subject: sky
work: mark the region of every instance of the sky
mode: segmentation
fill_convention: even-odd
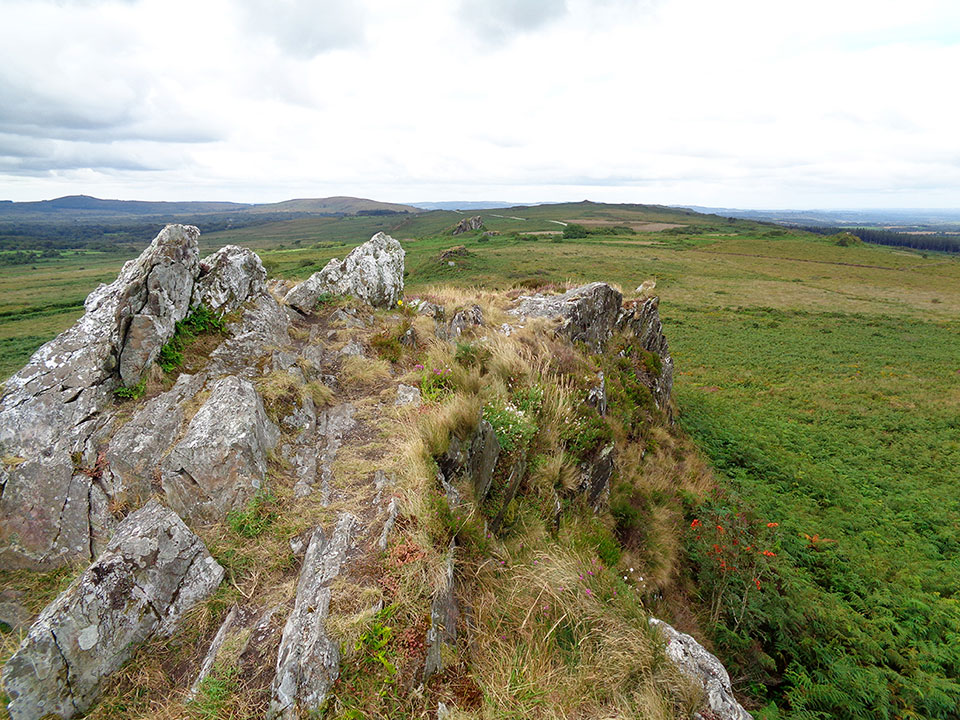
[[[77,194],[119,199],[272,202],[291,198],[350,195],[396,202],[459,200],[553,201],[584,200],[751,208],[960,207],[960,1],[944,0],[518,0],[0,0],[0,199],[23,201]]]

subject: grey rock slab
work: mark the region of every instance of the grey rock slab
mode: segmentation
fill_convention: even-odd
[[[347,560],[360,520],[348,513],[341,513],[333,533],[328,536],[320,527],[315,530],[305,554],[299,579],[294,607],[284,626],[276,666],[276,673],[272,689],[273,697],[267,718],[294,719],[320,708],[333,684],[339,675],[339,651],[337,645],[326,633],[325,624],[331,596],[330,583],[339,576]]]
[[[161,483],[171,506],[185,517],[205,521],[215,521],[224,517],[228,511],[242,507],[261,488],[266,476],[268,452],[276,446],[280,431],[267,417],[262,401],[251,383],[235,376],[229,376],[218,381],[211,389],[209,397],[190,422],[183,438],[170,451],[161,464]]]
[[[132,656],[138,646],[154,637],[171,635],[186,611],[208,598],[219,585],[225,572],[210,555],[201,540],[170,510],[153,501],[127,517],[119,526],[103,554],[41,613],[19,648],[3,668],[3,682],[11,701],[8,707],[12,720],[36,720],[50,713],[65,719],[86,711],[96,700],[106,679]]]
[[[389,502],[387,510],[387,516],[380,536],[378,540],[378,548],[382,550],[387,548],[388,543],[390,534],[391,534],[395,525],[398,514],[398,505],[397,500],[394,496]]]
[[[227,245],[199,262],[199,277],[194,288],[191,304],[192,308],[203,304],[220,313],[228,313],[239,307],[252,297],[265,292],[267,274],[258,255],[248,249],[233,245]]]
[[[340,355],[345,357],[347,356],[362,357],[364,354],[362,345],[358,342],[354,340],[350,340],[339,352]]]
[[[455,595],[454,570],[454,544],[452,540],[443,571],[434,590],[431,608],[431,624],[426,637],[426,657],[423,675],[424,683],[436,672],[443,669],[443,646],[455,646],[457,634],[456,632],[459,610]]]
[[[394,404],[397,406],[409,405],[411,404],[420,405],[422,401],[420,390],[416,387],[406,385],[401,383],[397,389],[397,396]]]
[[[208,371],[211,375],[222,374],[238,374],[250,379],[259,376],[258,366],[269,360],[279,351],[290,343],[290,321],[283,309],[272,296],[262,293],[251,298],[245,306],[240,321],[228,324],[227,330],[230,336],[211,353]]]
[[[573,341],[582,341],[596,352],[600,352],[617,325],[622,303],[622,294],[606,283],[596,282],[570,290],[562,295],[543,295],[521,296],[515,306],[508,311],[514,315],[528,317],[556,317],[562,319],[562,324],[558,332]]]
[[[343,442],[344,437],[356,424],[354,417],[355,407],[347,402],[324,410],[319,414],[317,422],[317,452],[321,499],[321,503],[326,504],[330,502],[332,481],[334,476],[332,467],[337,453]]]
[[[385,233],[380,232],[373,236],[370,240],[354,249],[342,260],[334,258],[321,270],[290,290],[284,299],[287,304],[304,313],[312,313],[321,294],[352,295],[375,307],[395,307],[403,294],[404,251],[399,242]]]
[[[199,692],[203,680],[209,675],[212,670],[218,654],[226,639],[229,632],[237,617],[238,609],[235,604],[231,609],[216,634],[201,665],[200,669],[192,685],[188,694],[188,700],[193,700]]]
[[[481,420],[471,440],[466,466],[466,472],[472,483],[476,501],[481,502],[486,496],[490,489],[494,473],[501,449],[494,429],[488,421]]]
[[[137,259],[126,262],[114,283],[99,286],[85,301],[85,313],[75,325],[39,349],[21,370],[8,379],[0,403],[0,453],[19,462],[0,464],[0,567],[52,568],[77,559],[90,560],[101,538],[91,537],[91,526],[110,528],[108,517],[91,517],[90,509],[103,505],[90,500],[94,484],[90,477],[78,477],[72,457],[77,452],[85,465],[92,465],[97,455],[90,438],[107,424],[113,412],[113,390],[121,383],[134,385],[174,331],[175,323],[187,314],[198,263],[198,230],[193,226],[172,225],[165,227]]]
[[[113,497],[133,507],[139,506],[153,493],[154,474],[180,432],[185,420],[184,405],[194,398],[203,388],[206,378],[203,374],[192,375],[182,374],[170,390],[152,399],[115,433],[109,443],[106,455],[109,466]]]
[[[706,705],[712,715],[708,716],[717,720],[752,720],[752,716],[737,702],[734,696],[728,673],[718,659],[699,644],[692,636],[679,632],[668,624],[656,618],[650,617],[648,623],[658,630],[667,644],[665,650],[668,659],[675,664],[682,673],[702,685],[705,693]]]
[[[588,501],[594,509],[598,509],[609,501],[610,481],[613,475],[615,464],[615,445],[611,443],[602,449],[590,460],[580,465],[580,490],[587,495]]]

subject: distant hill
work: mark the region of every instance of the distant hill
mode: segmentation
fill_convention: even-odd
[[[520,203],[516,203],[500,201],[441,201],[439,202],[425,202],[411,203],[415,207],[424,210],[468,210],[497,209],[522,206]]]
[[[422,211],[418,207],[407,205],[381,202],[367,199],[344,196],[335,196],[326,198],[312,199],[295,199],[276,203],[255,205],[250,208],[255,212],[290,212],[320,214],[343,214],[347,215],[376,213],[381,212],[408,213],[416,213]]]
[[[716,208],[690,205],[685,207],[694,211],[744,219],[772,222],[786,225],[840,227],[872,227],[892,229],[929,229],[952,230],[960,229],[960,209],[905,209],[895,208],[883,209],[805,210],[783,209],[758,210],[730,208]]]
[[[274,203],[251,204],[228,202],[162,202],[101,199],[83,195],[73,195],[50,200],[31,202],[0,202],[0,218],[32,220],[77,218],[84,219],[152,218],[183,219],[192,217],[222,214],[239,215],[288,214],[311,215],[355,215],[397,213],[417,213],[422,211],[413,206],[379,202],[367,199],[341,196],[311,199],[297,199]]]

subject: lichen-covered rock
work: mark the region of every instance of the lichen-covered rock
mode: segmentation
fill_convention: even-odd
[[[394,404],[398,406],[414,404],[415,405],[420,405],[422,401],[420,389],[416,387],[407,385],[400,383],[397,389],[397,396]]]
[[[445,324],[437,324],[436,335],[441,339],[453,342],[457,340],[462,336],[464,332],[470,328],[483,326],[484,322],[482,310],[477,304],[466,308],[462,308],[456,311],[450,321]]]
[[[211,353],[209,371],[210,375],[221,374],[236,374],[249,379],[258,376],[257,368],[262,360],[269,359],[281,348],[289,343],[290,321],[283,309],[273,297],[266,293],[261,293],[250,300],[239,321],[228,324],[227,329],[230,336]]]
[[[267,273],[258,255],[248,249],[228,244],[199,263],[199,277],[194,288],[191,304],[193,308],[203,303],[219,313],[228,313],[239,307],[250,298],[265,292]]]
[[[705,716],[700,714],[696,717],[714,720],[752,720],[752,716],[738,703],[734,696],[728,673],[718,659],[704,648],[691,636],[677,631],[670,625],[656,618],[649,618],[649,624],[659,630],[666,642],[665,654],[678,668],[681,672],[702,685],[705,693],[706,706],[711,714]]]
[[[325,622],[329,609],[331,594],[330,583],[338,577],[347,559],[359,520],[349,513],[341,513],[332,535],[328,538],[320,527],[314,531],[304,557],[294,607],[285,624],[278,654],[273,690],[273,698],[268,714],[268,718],[298,718],[320,708],[329,690],[339,675],[339,651],[337,645],[326,633]]]
[[[251,383],[235,376],[229,376],[217,382],[211,389],[209,397],[190,422],[183,439],[174,446],[161,464],[161,483],[171,506],[186,518],[213,521],[223,518],[228,511],[242,507],[261,488],[266,476],[266,454],[275,447],[279,438],[279,430],[267,417],[262,401]]]
[[[185,421],[184,405],[192,400],[203,387],[207,378],[202,374],[194,375],[182,374],[170,390],[152,399],[115,433],[108,446],[106,457],[108,465],[107,476],[110,483],[111,497],[124,506],[137,507],[150,496],[154,489],[154,475],[159,469],[160,463],[176,439]]]
[[[581,340],[596,352],[600,352],[616,327],[621,308],[622,294],[606,283],[596,282],[570,290],[562,295],[544,295],[522,296],[515,307],[510,310],[512,314],[529,317],[558,317],[563,320],[558,332],[574,342]]]
[[[8,707],[12,720],[35,720],[48,714],[67,719],[88,709],[96,699],[106,678],[128,660],[139,645],[154,637],[173,634],[184,613],[214,593],[224,574],[198,537],[190,531],[175,513],[153,501],[129,516],[120,525],[103,554],[41,613],[19,648],[3,668],[4,685],[11,701]]]
[[[402,297],[405,252],[399,242],[380,231],[369,240],[351,251],[344,260],[333,259],[321,270],[289,291],[285,298],[287,304],[304,313],[312,313],[321,294],[352,295],[375,307],[393,308]]]
[[[102,285],[85,300],[85,314],[74,326],[40,348],[23,369],[8,379],[0,405],[0,454],[12,462],[0,463],[0,567],[50,568],[75,559],[91,560],[104,538],[102,531],[91,532],[91,528],[110,529],[110,519],[101,512],[106,505],[103,488],[92,473],[81,471],[96,464],[98,453],[90,444],[91,436],[106,423],[113,400],[112,392],[119,383],[136,384],[147,366],[174,332],[175,323],[187,314],[198,263],[198,230],[193,226],[167,225],[137,259],[127,262],[113,284]]]
[[[473,217],[461,219],[451,234],[456,235],[462,234],[466,232],[478,230],[483,228],[482,216],[471,216]]]
[[[661,361],[661,372],[653,380],[650,389],[659,408],[667,407],[672,390],[674,365],[663,330],[658,310],[659,298],[653,297],[645,300],[628,303],[621,312],[617,320],[617,327],[634,335],[645,350],[657,354]]]
[[[451,541],[442,575],[438,579],[434,592],[431,608],[431,625],[426,636],[426,656],[423,677],[424,682],[444,667],[444,647],[455,646],[457,634],[457,622],[459,610],[455,595],[454,570],[454,542]]]

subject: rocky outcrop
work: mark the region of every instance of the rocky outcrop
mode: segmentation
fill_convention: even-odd
[[[622,306],[622,294],[605,283],[595,282],[569,291],[561,295],[542,295],[522,296],[509,312],[518,316],[560,318],[562,323],[556,332],[574,342],[583,342],[595,352],[600,352],[615,331],[621,331],[637,337],[642,348],[659,356],[662,370],[654,377],[646,378],[658,407],[667,408],[672,390],[673,374],[673,363],[659,316],[659,298],[653,297],[641,300],[633,300]]]
[[[701,646],[692,636],[677,631],[670,625],[656,618],[649,618],[649,625],[658,629],[666,643],[665,651],[668,659],[676,665],[680,671],[702,686],[705,694],[706,709],[709,713],[698,713],[695,717],[705,720],[752,720],[752,716],[744,709],[734,697],[728,673],[718,659]]]
[[[375,307],[395,307],[403,294],[404,251],[399,242],[380,231],[369,240],[351,251],[344,260],[332,259],[324,268],[290,290],[285,297],[285,303],[303,313],[309,313],[313,311],[320,296],[325,293],[354,296]]]
[[[250,298],[265,292],[267,274],[259,257],[250,250],[233,245],[227,245],[201,261],[199,266],[200,275],[194,288],[191,306],[196,307],[202,303],[215,311],[225,313],[235,310]]]
[[[608,503],[610,491],[610,481],[613,475],[615,466],[615,445],[611,443],[602,449],[590,460],[580,465],[580,491],[587,496],[588,501],[594,509],[598,509]]]
[[[230,375],[215,384],[211,389],[209,397],[190,422],[183,439],[172,448],[161,465],[161,483],[171,506],[185,518],[210,521],[222,519],[230,510],[240,508],[262,487],[266,477],[266,455],[278,444],[279,430],[267,417],[262,401],[251,382]]]
[[[445,324],[437,323],[436,334],[440,339],[454,342],[460,338],[468,329],[483,326],[484,322],[482,309],[477,305],[458,309],[454,314],[450,321]]]
[[[98,451],[89,445],[92,435],[105,424],[113,398],[112,392],[119,384],[136,385],[145,369],[174,332],[175,323],[188,313],[198,264],[198,230],[193,226],[168,225],[139,257],[125,264],[118,278],[109,285],[102,285],[86,299],[84,316],[74,326],[40,348],[23,369],[8,379],[0,406],[0,453],[11,462],[0,464],[0,567],[54,567],[75,558],[90,560],[101,547],[112,523],[105,511],[105,492],[94,473],[82,471],[97,464]]]
[[[105,680],[131,656],[138,646],[153,637],[172,634],[186,611],[211,595],[219,585],[224,572],[207,551],[201,540],[171,511],[152,501],[122,521],[104,553],[43,611],[3,670],[4,685],[11,701],[8,707],[12,720],[34,720],[50,714],[66,719],[83,712],[95,701]]]
[[[456,641],[459,610],[455,595],[454,570],[454,544],[452,540],[442,572],[435,587],[431,607],[431,625],[426,636],[426,656],[423,674],[424,683],[436,672],[444,669],[444,647],[455,647]]]
[[[209,371],[211,375],[222,374],[235,374],[251,379],[258,375],[257,368],[262,362],[269,360],[277,353],[277,349],[289,343],[290,321],[283,309],[273,297],[266,293],[262,293],[249,299],[239,321],[228,324],[227,329],[230,336],[211,353]]]
[[[459,221],[452,233],[454,235],[459,235],[471,231],[479,230],[483,228],[483,224],[481,216],[474,216],[469,218],[465,218]]]
[[[674,365],[663,330],[658,310],[659,306],[659,298],[654,297],[641,301],[633,301],[624,307],[617,319],[617,327],[634,335],[644,349],[659,356],[661,361],[661,369],[657,377],[653,378],[650,387],[658,406],[662,408],[667,406],[672,390]]]
[[[561,295],[542,295],[522,296],[515,307],[509,311],[513,314],[528,317],[558,317],[563,321],[557,332],[573,342],[583,342],[596,352],[600,352],[615,330],[622,303],[622,294],[606,283],[596,282],[569,291]]]
[[[303,560],[294,607],[284,626],[276,667],[276,675],[273,685],[273,697],[268,718],[297,718],[319,709],[339,674],[339,649],[326,633],[325,622],[328,613],[331,595],[330,583],[339,575],[347,557],[359,520],[349,513],[341,513],[332,536],[328,537],[320,527],[312,535]]]

